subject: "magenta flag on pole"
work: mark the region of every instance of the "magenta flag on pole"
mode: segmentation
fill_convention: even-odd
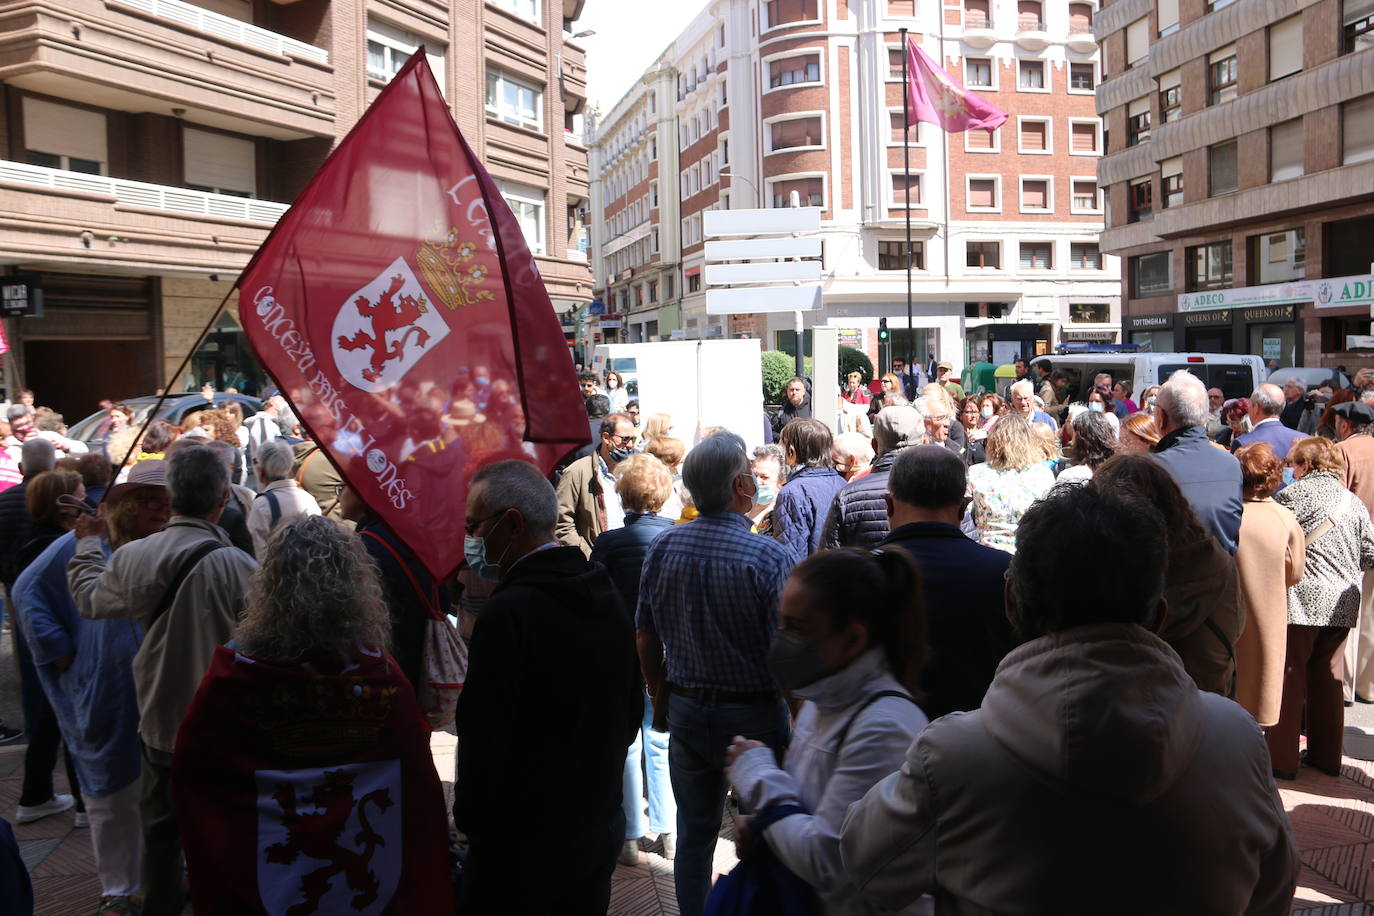
[[[591,440],[566,340],[519,224],[481,163],[458,131],[422,52],[414,54],[334,151],[259,250],[240,279],[239,318],[255,353],[278,384],[304,426],[372,512],[411,548],[431,574],[445,578],[462,565],[467,482],[478,467],[503,458],[528,459],[548,474],[563,456]]]
[[[977,129],[995,129],[1008,119],[1008,114],[976,94],[969,92],[933,60],[908,36],[906,50],[908,65],[908,94],[911,123],[922,121],[939,125],[945,132],[960,132]]]

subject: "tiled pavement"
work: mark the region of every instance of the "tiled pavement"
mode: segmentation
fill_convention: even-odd
[[[1292,909],[1304,916],[1374,916],[1374,762],[1346,758],[1339,779],[1305,768],[1297,781],[1280,785],[1281,794],[1292,819],[1302,853],[1303,869]],[[32,876],[39,916],[83,916],[94,912],[100,896],[87,830],[74,827],[71,812],[14,828]],[[673,893],[672,864],[653,851],[646,854],[644,863],[636,867],[616,866],[610,914],[617,916],[677,916]],[[23,747],[0,747],[0,811],[10,817],[19,797]],[[449,794],[454,762],[454,738],[436,734],[432,743],[436,766]],[[716,871],[727,871],[734,865],[733,845],[726,839],[717,846]],[[559,842],[556,830],[541,835],[551,845]],[[531,853],[558,854],[553,847]],[[59,792],[66,787],[59,768]]]

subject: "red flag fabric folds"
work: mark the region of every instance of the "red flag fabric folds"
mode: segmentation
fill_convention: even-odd
[[[476,467],[495,456],[527,458],[549,473],[565,453],[589,441],[586,417],[564,336],[520,226],[454,123],[422,52],[414,54],[308,184],[246,269],[240,281],[239,318],[253,349],[311,434],[372,511],[406,543],[434,575],[447,578],[461,565],[467,480]]]
[[[994,130],[1008,119],[1007,113],[975,93],[970,92],[951,76],[912,39],[908,37],[905,52],[907,56],[908,70],[906,91],[910,109],[910,124],[922,121],[938,125],[947,132],[959,132],[976,129]]]

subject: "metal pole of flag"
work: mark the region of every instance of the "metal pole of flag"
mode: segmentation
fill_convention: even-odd
[[[913,279],[912,262],[912,230],[910,200],[910,149],[909,145],[910,109],[910,84],[908,44],[908,30],[900,27],[903,94],[904,133],[903,139],[904,190],[906,196],[905,217],[906,297],[907,333],[907,351],[906,372],[912,372],[914,367]]]

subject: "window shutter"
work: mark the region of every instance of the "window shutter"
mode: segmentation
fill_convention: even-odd
[[[256,149],[253,141],[189,128],[183,128],[184,168],[185,180],[188,184],[228,191],[234,191],[252,195],[256,195]]]
[[[1161,91],[1177,87],[1181,85],[1181,70],[1176,69],[1163,74],[1159,78],[1159,86]]]
[[[1126,41],[1128,66],[1148,57],[1149,47],[1149,22],[1147,16],[1129,24],[1127,28]]]
[[[1042,180],[1022,182],[1022,206],[1029,209],[1047,209],[1047,182]]]
[[[1072,152],[1095,152],[1097,148],[1096,143],[1096,128],[1095,124],[1076,123],[1072,125]]]
[[[106,116],[102,113],[25,97],[23,101],[24,132],[26,149],[94,161],[102,164],[102,174],[106,171],[105,166],[108,162],[107,131]]]
[[[1040,121],[1024,121],[1020,126],[1023,149],[1029,151],[1043,151],[1047,149],[1047,123]]]
[[[1273,126],[1270,130],[1270,149],[1271,181],[1281,181],[1301,176],[1304,172],[1303,118],[1296,118]]]
[[[1183,168],[1183,158],[1181,156],[1168,159],[1161,162],[1161,173],[1162,177],[1166,178],[1182,174]]]
[[[966,136],[968,149],[993,149],[994,145],[992,141],[993,133],[991,130],[975,129],[967,132]]]
[[[1268,35],[1269,43],[1269,80],[1272,81],[1303,70],[1303,40],[1302,15],[1299,14],[1270,26]]]
[[[1171,29],[1175,29],[1179,23],[1179,5],[1178,0],[1158,0],[1157,9],[1158,30],[1160,35],[1167,35]]]
[[[1374,159],[1374,95],[1368,95],[1356,100],[1345,103],[1342,107],[1343,164],[1350,164]]]
[[[969,179],[968,206],[973,207],[991,208],[996,206],[995,197],[995,189],[996,183],[994,179]]]

